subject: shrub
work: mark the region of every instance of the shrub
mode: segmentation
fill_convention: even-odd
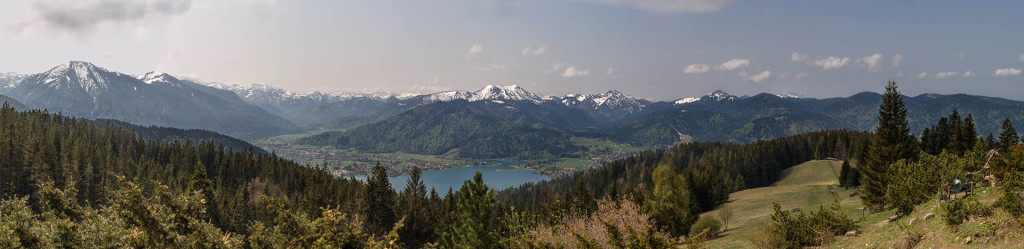
[[[773,249],[782,247],[782,243],[779,239],[779,237],[775,235],[774,231],[775,229],[773,224],[769,223],[765,223],[754,229],[746,234],[745,233],[745,238],[758,249]]]
[[[1016,217],[1020,217],[1024,212],[1024,181],[1022,181],[1024,177],[1021,172],[1015,172],[1013,173],[1007,173],[1005,178],[1003,198],[1000,201],[1004,210]]]
[[[924,233],[918,230],[912,229],[908,229],[898,243],[898,248],[909,249],[913,248],[924,239]]]
[[[710,237],[716,237],[721,230],[722,226],[722,222],[715,218],[710,216],[705,216],[698,219],[697,222],[692,225],[690,229],[690,235],[693,236],[698,234],[705,230],[709,230],[706,235]]]
[[[971,195],[966,197],[942,204],[941,207],[944,220],[948,226],[954,227],[959,225],[972,216],[984,216],[991,215],[993,209],[984,205],[977,201],[975,196]]]
[[[594,245],[616,245],[620,248],[666,248],[675,246],[676,241],[667,233],[658,230],[654,224],[649,220],[650,215],[642,213],[640,207],[631,201],[623,201],[617,204],[613,201],[604,199],[597,202],[597,210],[588,216],[576,215],[564,219],[553,226],[546,224],[542,224],[527,232],[527,239],[520,240],[521,244],[513,247],[532,248],[584,248]]]
[[[810,246],[815,246],[829,241],[836,236],[856,228],[852,220],[842,212],[838,202],[834,202],[831,208],[826,208],[820,205],[819,210],[810,212],[810,215],[806,215],[800,211],[785,211],[776,203],[774,206],[775,212],[771,215],[772,222],[771,232],[774,237],[765,239],[770,242],[755,242],[755,245],[775,243],[773,247],[782,248],[800,248]]]

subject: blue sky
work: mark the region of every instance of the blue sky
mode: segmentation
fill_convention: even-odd
[[[488,84],[518,84],[541,95],[560,95],[572,92],[599,93],[613,88],[643,98],[667,100],[700,95],[720,88],[736,95],[791,92],[812,97],[846,96],[863,91],[881,91],[886,80],[896,80],[905,94],[936,93],[968,93],[1024,100],[1024,11],[1024,3],[1016,1],[838,1],[578,0],[285,1],[265,0],[32,0],[0,3],[0,72],[37,73],[70,60],[84,60],[112,70],[135,74],[154,70],[226,83],[264,83],[293,91],[426,92],[457,89],[474,90]]]

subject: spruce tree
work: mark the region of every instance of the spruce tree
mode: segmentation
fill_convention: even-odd
[[[495,217],[494,210],[497,195],[483,183],[481,172],[477,171],[472,181],[467,180],[456,194],[457,202],[457,208],[451,215],[451,221],[446,232],[443,237],[443,248],[487,248],[493,246],[497,240],[492,235]]]
[[[874,209],[879,210],[885,206],[885,193],[889,180],[889,166],[898,160],[912,158],[916,155],[916,139],[911,135],[906,118],[907,112],[905,105],[894,81],[889,81],[879,109],[878,125],[871,139],[867,154],[867,160],[861,172],[862,177],[861,182],[863,187],[862,200],[866,205]]]
[[[1013,126],[1013,125],[1009,118],[1004,120],[1002,125],[1003,131],[999,137],[1001,153],[1008,153],[1011,147],[1017,144],[1018,140],[1018,134]]]
[[[382,235],[391,229],[397,219],[394,210],[394,199],[395,193],[389,181],[386,169],[378,162],[373,168],[371,175],[367,180],[368,184],[366,188],[366,204],[365,209],[367,230],[373,234]]]
[[[438,225],[431,221],[430,211],[431,207],[428,202],[426,188],[424,184],[420,179],[423,171],[418,167],[415,167],[411,170],[409,180],[399,199],[398,210],[405,219],[404,224],[398,231],[400,241],[408,248],[420,248],[432,239],[434,235],[433,226]],[[433,192],[433,196],[437,196],[436,192]]]
[[[965,150],[973,148],[975,140],[979,138],[976,129],[976,124],[975,126],[973,115],[969,114],[963,121],[964,137],[966,138],[964,146]]]
[[[858,169],[851,166],[849,162],[851,160],[844,160],[844,161],[841,167],[840,178],[840,185],[846,187],[855,187],[859,185],[860,175]]]

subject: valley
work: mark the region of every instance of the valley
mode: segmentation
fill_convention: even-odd
[[[489,160],[516,160],[512,158],[497,158],[475,159],[458,158],[450,153],[437,155],[414,154],[401,152],[389,153],[378,153],[362,152],[351,149],[338,149],[331,146],[319,146],[296,144],[295,140],[306,136],[310,133],[304,134],[284,135],[255,141],[254,144],[266,150],[299,163],[319,167],[325,167],[335,174],[341,176],[360,176],[367,175],[372,167],[378,162],[388,168],[391,175],[407,174],[414,166],[426,170],[451,169],[479,165],[486,165]],[[571,142],[576,145],[587,149],[583,158],[556,157],[528,159],[514,166],[537,172],[546,176],[558,176],[598,166],[643,150],[641,148],[625,144],[618,144],[606,139],[575,137],[571,137]]]

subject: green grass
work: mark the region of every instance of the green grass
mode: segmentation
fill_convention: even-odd
[[[748,248],[752,247],[745,237],[746,233],[768,222],[773,211],[772,203],[779,203],[783,209],[790,209],[799,208],[806,212],[817,209],[821,205],[829,206],[835,198],[828,189],[827,185],[838,185],[838,175],[841,165],[841,161],[829,161],[822,160],[807,162],[784,170],[782,179],[771,186],[744,190],[731,194],[729,202],[712,211],[706,212],[701,216],[710,215],[715,217],[724,207],[733,210],[733,217],[729,222],[729,230],[722,233],[720,238],[707,242],[709,248]],[[858,197],[848,197],[855,189],[845,190],[836,186],[836,192],[844,211],[848,215],[855,219],[859,219],[861,214],[859,209],[862,205]]]
[[[841,237],[825,246],[829,248],[893,248],[898,246],[908,230],[918,231],[924,234],[924,239],[914,248],[1024,248],[1024,233],[1020,224],[1009,214],[997,207],[993,209],[994,213],[988,217],[975,217],[955,228],[946,225],[942,218],[943,214],[937,196],[928,201],[917,206],[911,214],[891,223],[886,222],[888,216],[892,214],[892,210],[869,214],[867,220],[859,224],[863,234],[853,237]],[[993,206],[1002,194],[1002,187],[979,187],[975,193],[980,203],[987,206]],[[936,216],[928,220],[922,220],[927,213],[932,213]],[[972,237],[973,243],[966,243],[966,237]]]
[[[639,152],[643,150],[642,148],[626,144],[619,144],[606,139],[598,138],[574,137],[570,138],[573,143],[579,146],[583,146],[589,148],[591,152],[604,151],[623,153],[632,153]]]

